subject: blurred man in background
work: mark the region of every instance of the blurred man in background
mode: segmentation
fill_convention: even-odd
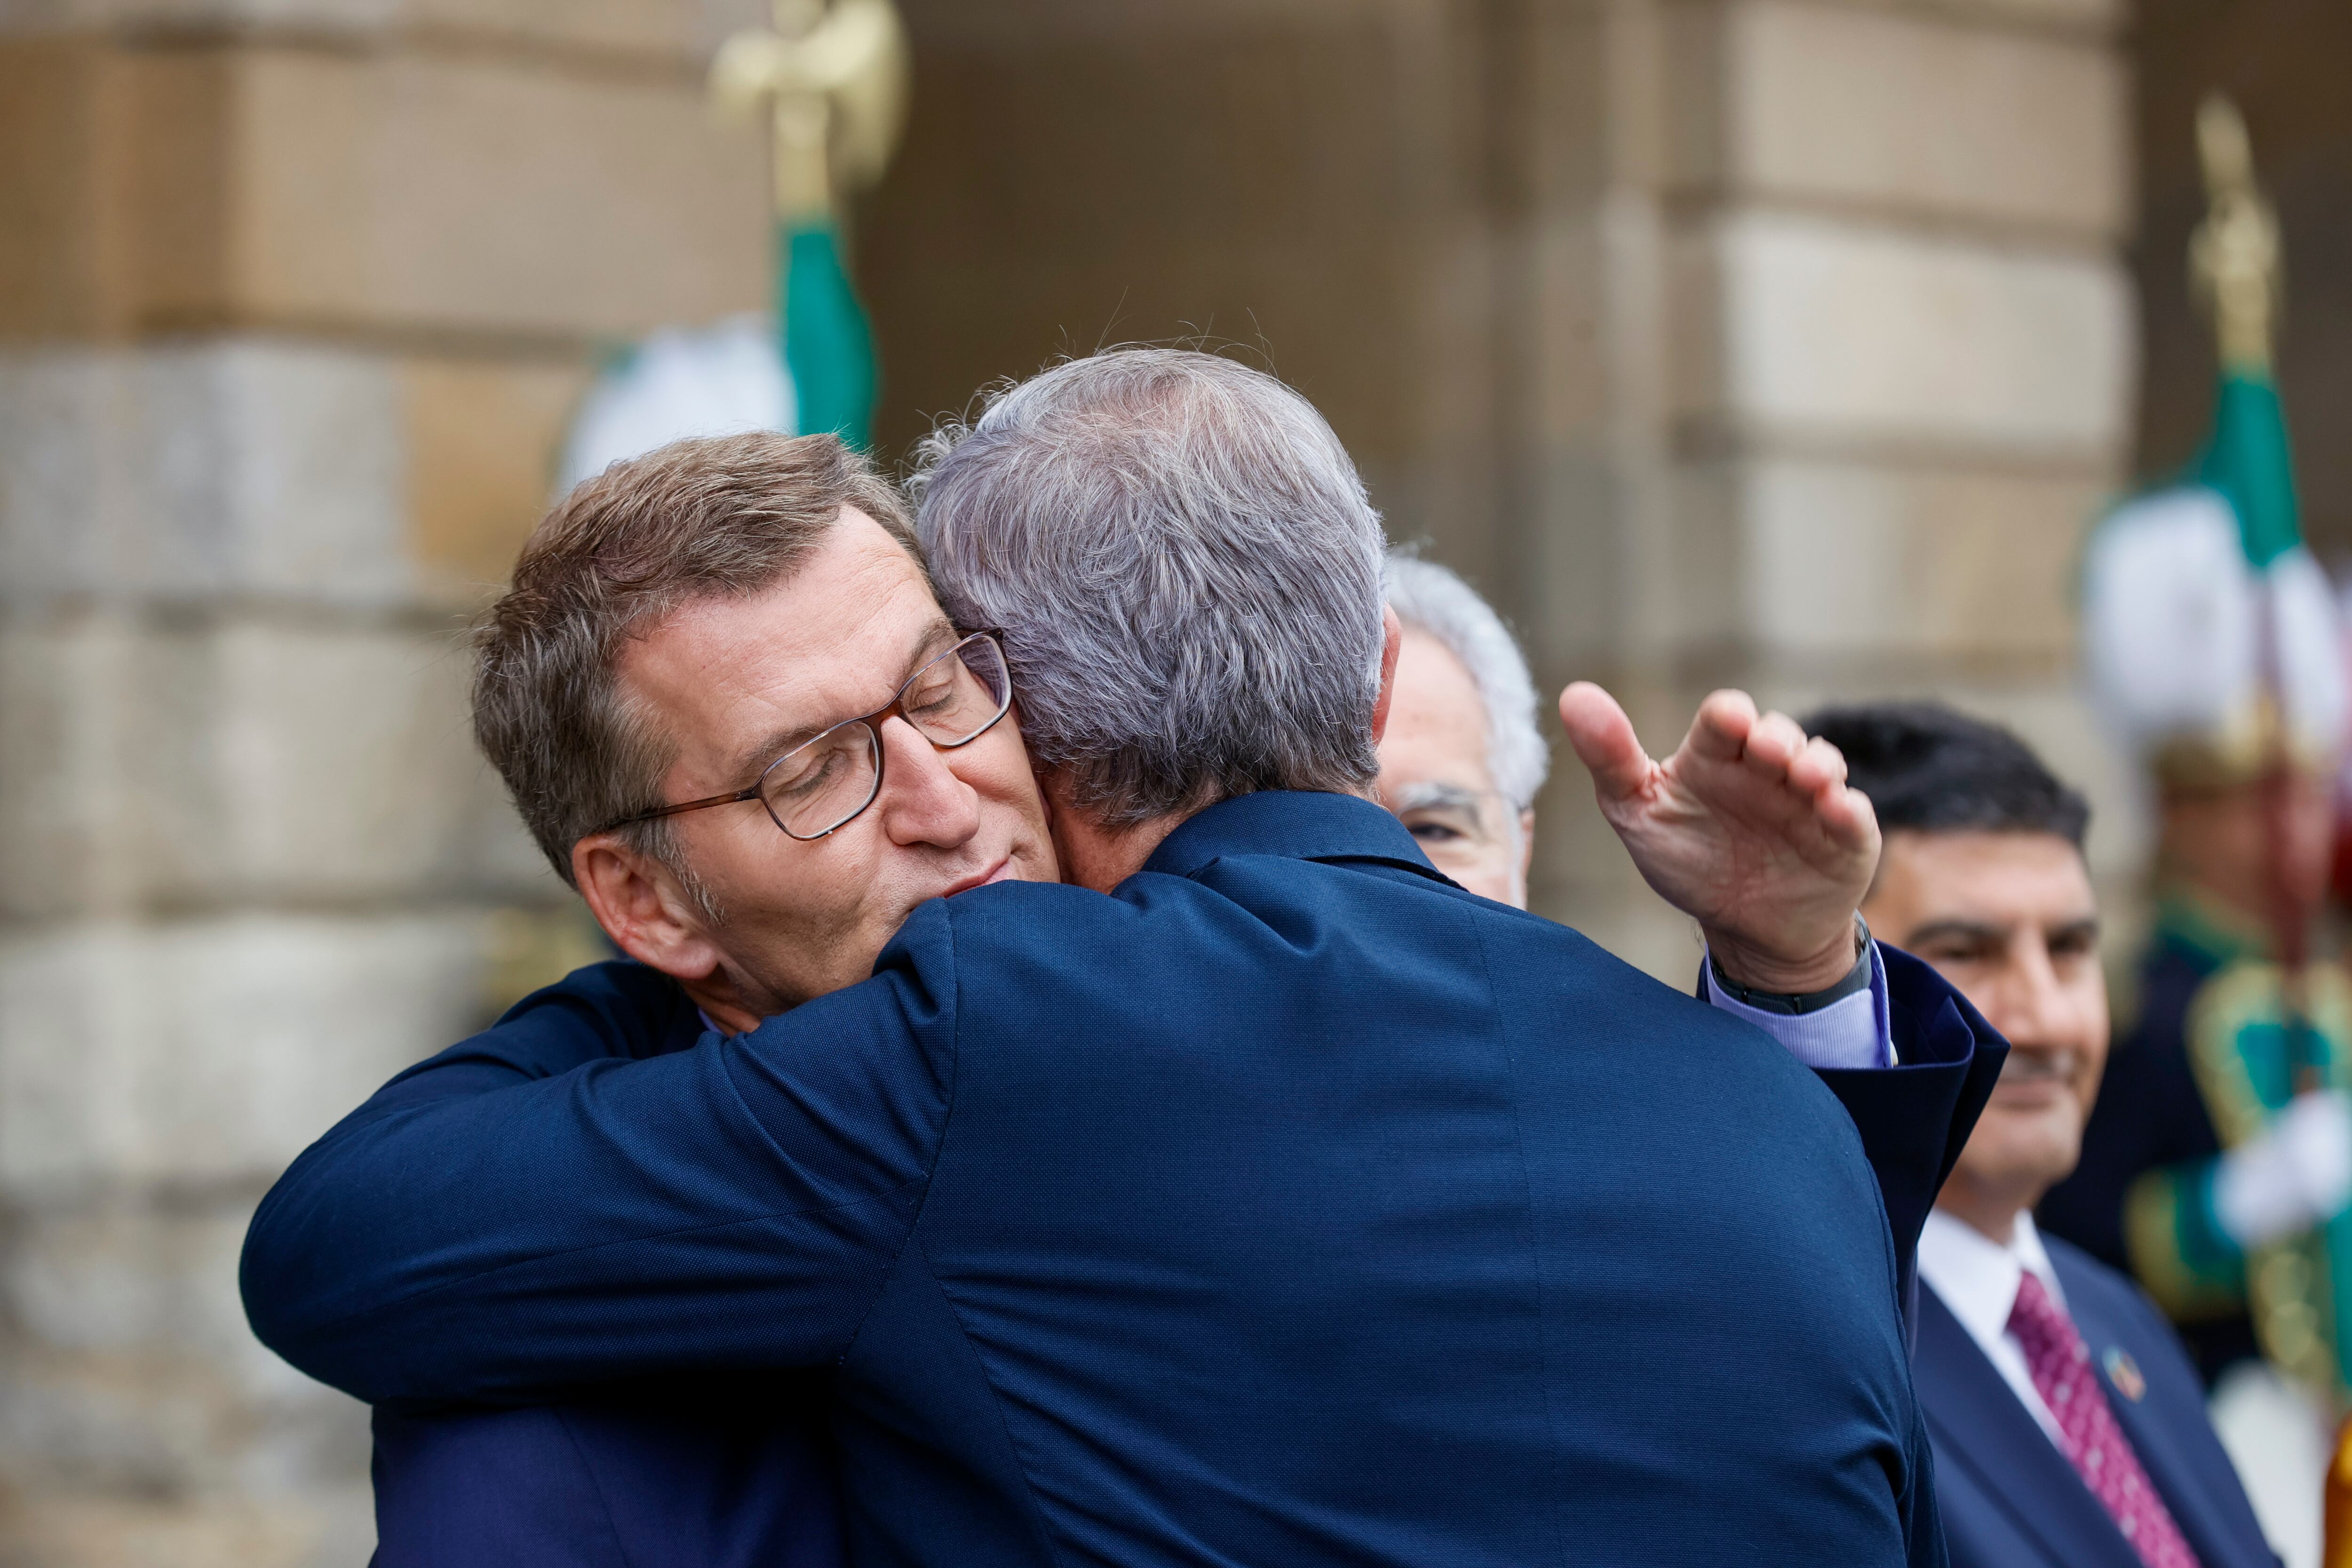
[[[2089,808],[2011,734],[1936,704],[1885,704],[1822,710],[1804,724],[1845,754],[1851,784],[1872,798],[1885,834],[1881,865],[1864,911],[1881,938],[1937,966],[2011,1043],[2000,1084],[1937,1200],[1921,1240],[1922,1297],[1915,1366],[1936,1452],[1937,1489],[1954,1568],[2260,1568],[2275,1561],[2205,1413],[2202,1385],[2172,1331],[2126,1278],[2035,1227],[2031,1207],[2074,1166],[2107,1054],[2108,1008],[2097,949],[2098,910],[2083,853]]]
[[[1521,909],[1527,906],[1527,872],[1533,851],[1534,800],[1549,772],[1549,750],[1538,727],[1537,692],[1517,644],[1495,611],[1454,572],[1401,549],[1388,557],[1388,596],[1403,627],[1388,729],[1380,747],[1379,796],[1405,825],[1432,863],[1470,891]]]

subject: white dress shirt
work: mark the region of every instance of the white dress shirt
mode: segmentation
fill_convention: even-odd
[[[2018,1215],[2011,1245],[2003,1247],[1964,1222],[1938,1209],[1930,1211],[1918,1247],[1918,1268],[1925,1281],[1964,1328],[2054,1444],[2060,1440],[2058,1425],[2034,1385],[2022,1347],[2007,1327],[2025,1271],[2031,1270],[2063,1308],[2064,1295],[2029,1213]]]

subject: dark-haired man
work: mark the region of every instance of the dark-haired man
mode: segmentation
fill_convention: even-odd
[[[1805,725],[1845,754],[1851,784],[1872,798],[1885,837],[1881,864],[1864,911],[1882,938],[1931,962],[1969,997],[2012,1047],[1997,1089],[1938,1198],[1922,1237],[1916,1380],[1935,1447],[1938,1494],[1954,1568],[2257,1568],[2275,1562],[2204,1412],[2201,1384],[2168,1326],[2126,1279],[2033,1226],[2032,1205],[2074,1167],[2107,1053],[2109,1014],[2097,950],[2098,911],[2083,855],[2088,807],[2011,733],[1935,704],[1887,704],[1819,711]]]

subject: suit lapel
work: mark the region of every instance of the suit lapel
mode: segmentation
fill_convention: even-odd
[[[2101,1310],[2102,1295],[2086,1279],[2079,1287],[2071,1262],[2053,1247],[2053,1262],[2067,1289],[2070,1310],[2099,1372],[2102,1393],[2152,1482],[2201,1563],[2212,1568],[2244,1560],[2244,1548],[2226,1528],[2222,1511],[2211,1494],[2200,1458],[2185,1450],[2179,1436],[2185,1420],[2193,1431],[2205,1429],[2200,1388],[2190,1392],[2199,1401],[2189,1412],[2171,1408],[2175,1390],[2154,1385],[2141,1373],[2138,1399],[2119,1394],[2109,1354],[2119,1350],[2131,1358],[2131,1369],[2162,1365],[2149,1347],[2140,1344],[2127,1324]]]
[[[2105,1510],[1952,1313],[1931,1289],[1919,1292],[1918,1353],[1914,1378],[1941,1461],[1947,1457],[1968,1469],[2023,1536],[2042,1544],[2049,1563],[2070,1568],[2143,1568],[2138,1558]]]

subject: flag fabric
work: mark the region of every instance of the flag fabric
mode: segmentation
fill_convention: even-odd
[[[607,466],[685,437],[797,428],[797,400],[768,315],[754,312],[732,317],[707,327],[666,329],[611,354],[575,408],[557,459],[553,493],[559,498]]]
[[[678,439],[766,429],[803,434],[833,433],[860,449],[869,447],[878,379],[867,318],[844,265],[836,226],[820,214],[776,225],[775,314],[745,313],[705,327],[665,329],[610,356],[575,410],[558,458],[553,493],[559,497],[608,466]]]
[[[2217,394],[2213,429],[2195,471],[2200,481],[2226,499],[2233,512],[2243,552],[2251,565],[2260,571],[2303,544],[2290,447],[2277,391],[2269,375],[2233,369],[2223,374]]]
[[[2338,751],[2347,707],[2343,647],[2334,594],[2301,537],[2287,434],[2276,390],[2268,374],[2233,368],[2221,378],[2210,440],[2186,476],[2123,501],[2094,531],[2084,562],[2084,653],[2095,706],[2131,752],[2158,765],[2206,766],[2232,777],[2248,778],[2268,764],[2265,699],[2273,700],[2289,745],[2300,760],[2317,761]]]
[[[868,321],[844,265],[836,226],[827,214],[778,223],[777,313],[782,356],[797,394],[798,434],[833,433],[860,450],[868,447],[877,389],[877,371]]]
[[[2343,750],[2347,712],[2346,654],[2336,598],[2300,533],[2290,445],[2275,385],[2265,368],[2233,364],[2222,372],[2208,443],[2183,477],[2124,501],[2095,526],[2084,560],[2084,655],[2095,709],[2160,782],[2186,791],[2247,786],[2331,767]],[[2326,1400],[2352,1400],[2338,1353],[2352,1344],[2352,1210],[2324,1217],[2305,1231],[2245,1247],[2223,1225],[2215,1197],[2220,1162],[2209,1156],[2152,1166],[2134,1179],[2125,1197],[2123,1227],[2135,1274],[2179,1321],[2245,1310],[2266,1358]],[[2173,889],[2159,915],[2158,941],[2210,966],[2185,1005],[2179,1026],[2195,1094],[2225,1152],[2258,1139],[2315,1082],[2352,1092],[2352,980],[2338,963],[2304,961],[2291,914],[2269,932],[2200,939],[2183,918],[2193,890]]]

